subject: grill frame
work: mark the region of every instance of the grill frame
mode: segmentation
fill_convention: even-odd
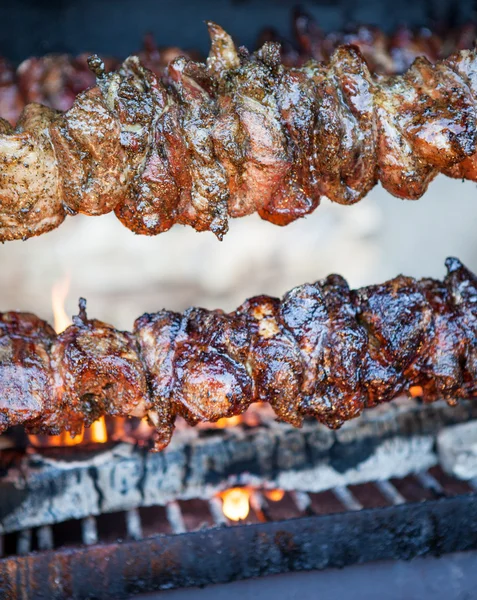
[[[110,600],[128,598],[135,594],[185,587],[201,586],[294,571],[320,570],[384,560],[407,560],[420,556],[438,556],[449,553],[477,549],[477,492],[418,503],[400,504],[378,509],[371,509],[232,527],[214,527],[190,533],[153,536],[144,540],[42,552],[0,560],[0,596],[6,600],[47,598],[58,600],[66,597],[72,600],[91,599]]]

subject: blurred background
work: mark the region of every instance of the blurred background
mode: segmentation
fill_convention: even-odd
[[[230,310],[252,295],[265,293],[279,296],[294,286],[321,278],[332,272],[343,274],[353,287],[376,283],[401,273],[417,276],[443,277],[445,256],[458,255],[472,270],[477,271],[477,185],[439,177],[433,182],[427,195],[418,202],[402,201],[377,188],[359,204],[349,207],[332,204],[326,198],[312,215],[282,229],[260,220],[256,215],[231,221],[229,232],[220,243],[212,233],[197,233],[193,229],[177,226],[167,233],[151,238],[136,236],[122,226],[114,216],[69,218],[56,230],[46,235],[23,242],[8,242],[0,247],[0,310],[30,310],[51,321],[51,290],[57,282],[71,281],[66,300],[67,315],[75,314],[78,296],[87,297],[89,314],[123,328],[131,328],[134,319],[143,313],[165,308],[181,311],[191,305]]]
[[[191,305],[230,310],[254,294],[280,295],[292,287],[337,272],[346,277],[352,287],[376,283],[400,274],[443,277],[445,257],[453,254],[477,272],[477,185],[439,177],[432,183],[427,194],[417,202],[397,200],[378,187],[358,204],[351,207],[332,205],[326,198],[313,214],[282,229],[260,220],[256,215],[230,222],[230,231],[221,243],[210,233],[201,233],[179,226],[155,238],[135,236],[113,216],[68,218],[60,228],[46,235],[23,242],[8,242],[0,247],[0,310],[24,310],[52,320],[51,292],[54,287],[66,296],[66,313],[75,314],[79,295],[87,298],[89,315],[111,322],[119,328],[130,328],[137,316],[164,308],[180,311]],[[219,2],[206,1],[165,3],[140,0],[134,4],[106,0],[99,3],[62,1],[36,2],[22,0],[13,4],[0,3],[0,53],[15,63],[35,54],[56,51],[78,53],[89,50],[123,57],[138,48],[145,33],[152,30],[159,44],[193,48],[206,55],[208,43],[203,19],[214,19],[229,29],[237,41],[254,47],[259,31],[271,25],[286,37],[289,33],[292,2]],[[351,22],[373,24],[389,29],[404,23],[412,26],[451,20],[462,23],[475,17],[472,2],[434,2],[406,1],[388,3],[365,0],[361,2],[315,2],[304,5],[324,30],[339,29]]]

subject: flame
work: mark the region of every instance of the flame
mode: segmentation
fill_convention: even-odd
[[[38,448],[75,446],[84,443],[107,443],[108,437],[106,423],[103,416],[92,424],[90,428],[82,429],[82,431],[74,436],[69,432],[65,431],[58,435],[27,435],[31,445]]]
[[[65,310],[65,303],[70,287],[70,276],[68,275],[58,281],[53,285],[51,294],[52,306],[54,318],[54,328],[56,333],[60,333],[66,329],[71,324],[71,320],[68,316]]]
[[[250,510],[250,500],[251,492],[246,488],[231,488],[221,493],[220,495],[222,499],[222,511],[227,518],[233,521],[238,521],[246,519]]]
[[[269,500],[273,502],[278,502],[282,500],[285,494],[284,490],[280,489],[274,489],[272,490],[268,490],[264,492],[264,496]]]
[[[82,443],[84,439],[84,429],[82,432],[74,436],[69,432],[65,431],[58,435],[47,436],[39,435],[28,435],[28,438],[32,446],[38,447],[53,446],[63,447],[66,446],[74,446]]]
[[[99,443],[104,443],[108,441],[108,437],[107,432],[105,420],[104,415],[97,420],[98,421],[93,422],[90,428],[90,437],[92,442]]]
[[[243,417],[240,415],[237,415],[227,418],[226,417],[222,418],[215,422],[215,424],[214,424],[216,428],[222,429],[235,426],[239,424],[243,421]]]
[[[424,391],[422,387],[418,385],[414,386],[411,386],[409,389],[409,394],[410,394],[412,398],[422,397],[424,393]]]

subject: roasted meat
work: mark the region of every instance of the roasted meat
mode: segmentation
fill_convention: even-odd
[[[267,28],[260,34],[257,47],[266,42],[279,42],[281,46],[281,56],[283,64],[288,67],[301,67],[309,60],[328,61],[335,50],[342,45],[352,45],[360,49],[370,71],[377,74],[391,75],[405,72],[417,57],[423,56],[432,62],[445,58],[457,50],[473,48],[477,33],[475,23],[467,23],[457,29],[435,29],[421,28],[414,30],[402,26],[389,35],[376,27],[364,25],[357,27],[347,27],[340,31],[324,33],[311,16],[302,10],[298,9],[293,12],[291,42],[272,29]],[[65,111],[71,107],[77,94],[95,84],[95,78],[87,66],[87,53],[76,57],[66,54],[52,54],[41,57],[33,57],[22,62],[16,70],[0,58],[0,116],[14,125],[25,105],[30,102],[36,102],[55,109]],[[142,50],[138,52],[141,63],[148,69],[160,76],[164,75],[167,65],[178,56],[199,59],[198,53],[175,47],[159,47],[150,33],[144,37]],[[115,58],[107,58],[104,63],[107,71],[117,68],[122,60]]]
[[[123,332],[86,316],[84,300],[80,302],[80,314],[64,332],[56,336],[49,325],[30,314],[0,313],[0,430],[21,423],[31,432],[57,433],[62,430],[76,432],[102,415],[148,417],[157,430],[156,450],[169,444],[177,414],[193,425],[201,421],[214,421],[244,412],[253,401],[269,402],[280,420],[299,427],[304,417],[313,417],[333,429],[367,409],[406,393],[416,396],[416,389],[426,403],[442,398],[453,404],[460,399],[477,397],[477,278],[455,258],[446,260],[447,274],[444,281],[399,276],[383,284],[350,290],[342,276],[332,275],[322,281],[297,287],[280,299],[263,296],[252,298],[232,313],[193,308],[182,314],[166,311],[141,316],[135,323],[133,333]]]
[[[218,25],[208,23],[213,45],[206,65],[181,57],[172,60],[163,79],[142,66],[138,58],[129,58],[117,72],[107,73],[102,60],[93,56],[88,64],[95,73],[98,85],[78,95],[72,107],[64,114],[36,105],[28,105],[14,132],[4,120],[0,126],[0,241],[30,237],[57,227],[67,214],[101,215],[113,210],[122,223],[136,233],[153,235],[166,231],[175,223],[190,225],[199,231],[212,230],[220,239],[228,230],[228,219],[258,212],[262,218],[282,226],[313,211],[323,195],[338,203],[351,204],[360,200],[379,181],[395,197],[417,199],[425,192],[430,181],[440,172],[455,177],[477,180],[476,51],[462,51],[435,65],[419,57],[404,75],[386,79],[372,77],[360,52],[353,46],[338,47],[327,64],[311,61],[301,68],[285,68],[280,62],[280,46],[268,42],[252,56],[242,48],[237,50],[231,38]]]

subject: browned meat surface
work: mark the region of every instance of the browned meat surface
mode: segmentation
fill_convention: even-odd
[[[338,274],[294,289],[280,299],[263,296],[254,297],[230,314],[191,307],[183,315],[165,310],[138,318],[133,333],[119,332],[109,325],[86,317],[84,300],[80,302],[80,314],[69,328],[56,337],[49,326],[30,314],[0,313],[0,429],[22,422],[28,430],[56,433],[63,429],[75,432],[104,414],[148,417],[157,429],[156,449],[163,449],[171,438],[177,414],[193,425],[201,421],[214,421],[244,412],[252,402],[269,402],[279,419],[299,427],[304,417],[313,417],[333,429],[371,407],[420,388],[423,402],[431,402],[444,397],[451,405],[463,398],[477,397],[477,278],[456,259],[446,260],[448,273],[443,282],[400,276],[381,285],[368,286],[352,292]]]
[[[468,23],[455,30],[433,31],[426,28],[414,30],[402,26],[389,36],[376,27],[363,25],[325,34],[311,16],[298,9],[292,15],[292,43],[271,29],[265,29],[259,37],[257,48],[268,42],[280,42],[282,63],[288,67],[301,67],[309,60],[328,61],[339,46],[352,45],[359,49],[372,73],[391,75],[404,72],[418,56],[423,56],[433,62],[446,57],[457,50],[473,48],[476,37],[476,24]],[[0,116],[14,125],[25,105],[31,102],[36,102],[57,110],[66,111],[71,107],[77,94],[94,85],[95,79],[87,65],[87,53],[75,57],[67,54],[55,54],[30,58],[21,63],[16,71],[0,57]],[[195,51],[185,51],[178,47],[159,47],[151,34],[144,36],[142,49],[137,53],[142,64],[157,75],[163,76],[169,63],[181,55],[199,61],[201,56]],[[106,72],[118,68],[122,60],[108,57],[105,61]]]
[[[30,104],[24,109],[14,136],[8,133],[10,126],[0,119],[0,143],[2,150],[0,157],[0,240],[24,239],[47,232],[61,224],[65,217],[65,210],[58,183],[58,166],[56,154],[52,141],[50,126],[57,117],[57,113],[51,109],[37,104]]]
[[[8,312],[0,314],[0,430],[22,423],[34,424],[39,420],[47,420],[55,409],[56,398],[54,392],[53,372],[50,361],[51,347],[55,337],[55,332],[49,325],[32,314]]]
[[[143,67],[137,57],[128,58],[118,71],[109,73],[98,56],[89,59],[89,67],[96,74],[97,86],[79,94],[70,109],[63,114],[29,104],[13,133],[4,121],[0,126],[0,241],[34,236],[59,225],[66,214],[100,215],[113,210],[122,223],[136,233],[154,235],[167,230],[176,223],[214,232],[220,239],[228,230],[228,219],[258,212],[262,218],[282,226],[315,210],[322,195],[345,205],[359,201],[378,181],[396,197],[418,199],[438,172],[477,181],[477,51],[464,50],[434,65],[422,56],[402,75],[389,78],[373,77],[356,46],[339,46],[327,64],[309,60],[301,69],[282,66],[279,45],[268,42],[253,55],[239,48],[219,26],[209,23],[212,46],[206,65],[181,57],[173,59],[164,78]]]
[[[66,428],[77,434],[83,425],[89,425],[103,414],[118,416],[144,416],[150,407],[145,373],[134,337],[129,333],[116,330],[111,326],[96,320],[88,320],[85,311],[85,300],[80,302],[80,315],[74,318],[74,324],[57,337],[51,349],[51,359],[57,383],[56,389],[58,412],[48,421],[42,424],[49,429],[58,430]]]
[[[88,66],[88,54],[84,53],[78,56],[73,56],[66,54],[54,54],[26,59],[15,70],[2,58],[0,58],[0,117],[15,125],[25,105],[35,102],[56,110],[65,111],[71,108],[78,94],[95,85],[95,76]],[[163,76],[169,63],[180,55],[190,58],[201,59],[196,52],[188,52],[176,47],[158,47],[152,35],[145,35],[142,49],[137,53],[143,65],[159,76]],[[109,57],[104,59],[106,72],[112,71],[120,66],[121,60]]]

